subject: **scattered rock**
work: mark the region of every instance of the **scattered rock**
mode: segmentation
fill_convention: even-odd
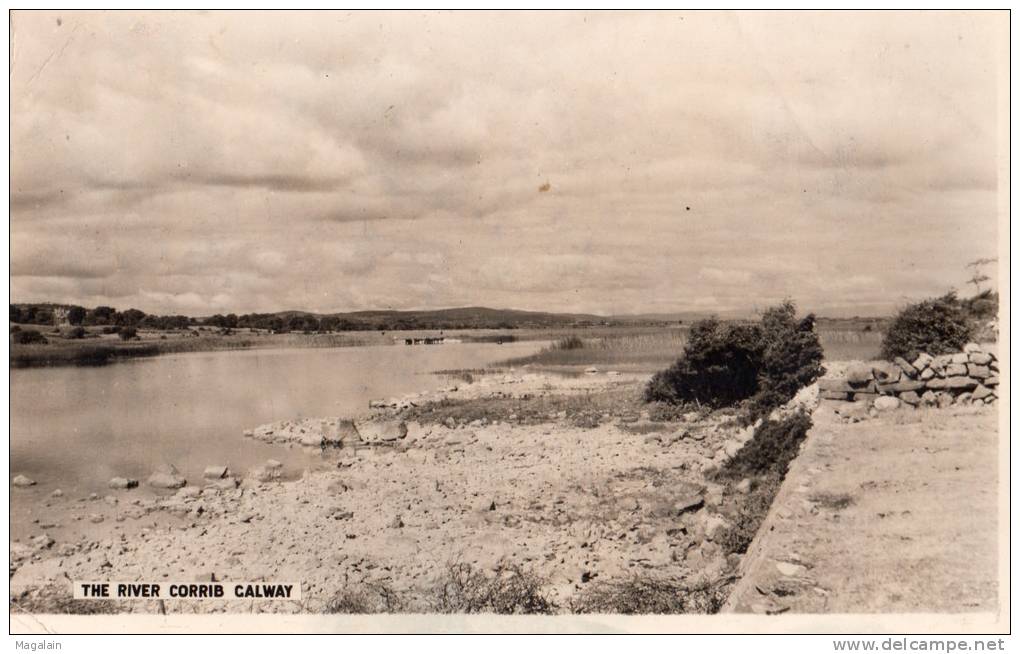
[[[900,401],[898,398],[890,396],[881,396],[874,401],[874,408],[880,411],[896,410],[900,405]]]
[[[219,465],[210,465],[212,466],[207,466],[203,472],[203,477],[210,480],[221,479],[227,477],[229,473],[227,466]]]
[[[129,489],[137,487],[139,484],[138,480],[120,477],[114,477],[109,480],[108,487],[112,489]]]
[[[751,488],[751,481],[749,478],[745,478],[735,486],[735,490],[740,493],[745,494],[750,492]]]
[[[169,464],[158,467],[155,472],[148,478],[148,485],[156,488],[173,489],[184,487],[187,483],[186,479],[181,475],[174,466]]]
[[[777,562],[776,567],[779,572],[785,576],[797,576],[802,574],[806,570],[803,566],[786,562]]]
[[[366,443],[391,442],[405,438],[407,434],[407,426],[402,420],[367,420],[356,422],[355,426],[362,441]]]
[[[23,475],[19,474],[13,478],[11,483],[15,486],[22,487],[27,487],[36,485],[36,481]]]

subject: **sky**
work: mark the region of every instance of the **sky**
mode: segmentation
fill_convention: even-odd
[[[194,315],[299,309],[322,312],[472,306],[597,313],[748,312],[785,298],[824,315],[881,315],[911,300],[967,287],[967,262],[996,255],[1008,178],[1002,175],[1008,13],[721,13],[195,12],[15,12],[11,17],[11,301],[52,301]]]

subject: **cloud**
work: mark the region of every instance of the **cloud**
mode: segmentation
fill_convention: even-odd
[[[331,310],[476,304],[606,312],[748,308],[753,301],[792,296],[806,306],[896,305],[904,295],[931,294],[965,281],[965,262],[997,253],[999,78],[996,47],[1006,42],[998,14],[582,13],[162,12],[15,12],[12,19],[11,122],[11,286],[15,299],[116,303],[156,311]]]

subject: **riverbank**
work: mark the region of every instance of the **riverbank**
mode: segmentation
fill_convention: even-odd
[[[302,584],[302,601],[172,601],[162,607],[169,612],[357,612],[362,610],[471,612],[501,601],[531,601],[538,612],[575,612],[594,605],[628,582],[646,583],[675,598],[670,612],[713,612],[721,603],[738,557],[713,541],[726,525],[719,511],[729,489],[705,477],[751,436],[727,414],[681,416],[674,422],[654,422],[638,401],[645,376],[601,373],[570,378],[531,374],[496,375],[409,402],[403,409],[377,408],[374,424],[405,424],[404,435],[340,449],[318,469],[288,470],[269,464],[238,474],[238,482],[188,480],[188,486],[172,495],[143,501],[131,490],[110,491],[106,498],[53,497],[38,508],[38,532],[12,544],[12,610],[111,611],[152,612],[162,609],[152,601],[88,604],[60,596],[69,579],[173,580],[296,580]],[[45,529],[60,520],[86,527],[58,543]],[[481,584],[484,597],[464,594]],[[511,413],[490,413],[495,405]]]
[[[960,406],[897,410],[854,424],[839,419],[832,406],[823,404],[814,415],[814,425],[772,508],[766,524],[741,567],[741,577],[724,609],[729,612],[778,613],[952,613],[995,612],[998,606],[998,415],[996,406]]]

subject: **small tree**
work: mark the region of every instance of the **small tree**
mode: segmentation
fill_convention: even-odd
[[[907,306],[899,312],[886,332],[882,346],[882,357],[890,360],[896,357],[902,357],[912,362],[920,352],[936,355],[958,352],[970,339],[974,330],[973,325],[954,292],[938,298],[933,298]]]
[[[67,319],[70,325],[81,325],[86,317],[86,310],[80,306],[72,306],[68,308]]]
[[[128,326],[120,329],[118,333],[120,339],[127,341],[132,339],[137,338],[137,330],[133,327]]]

